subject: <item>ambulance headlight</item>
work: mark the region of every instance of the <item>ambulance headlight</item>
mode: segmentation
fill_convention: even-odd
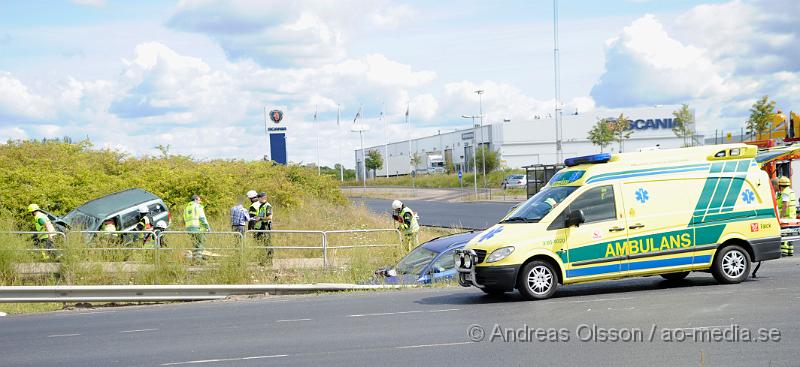
[[[511,254],[513,252],[515,248],[512,246],[507,246],[509,247],[505,247],[494,250],[488,257],[486,261],[488,263],[496,262],[501,260],[505,258]]]
[[[467,269],[471,268],[472,264],[472,259],[470,255],[471,254],[465,253],[463,257],[463,264],[462,262],[463,268]]]

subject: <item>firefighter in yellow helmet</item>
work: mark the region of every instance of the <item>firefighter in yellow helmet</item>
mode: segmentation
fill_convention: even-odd
[[[397,227],[403,237],[403,244],[409,252],[419,245],[418,234],[419,230],[418,217],[411,209],[407,207],[399,200],[394,200],[392,204],[393,212],[392,218],[397,222]]]
[[[47,249],[41,253],[43,257],[47,257],[47,252],[53,251],[55,247],[52,239],[55,235],[56,230],[48,216],[43,212],[37,204],[30,204],[27,211],[33,215],[34,227],[38,233],[34,235],[34,244],[38,247],[42,247]]]
[[[779,215],[781,219],[790,219],[794,220],[797,219],[797,199],[795,193],[791,187],[791,180],[787,177],[783,176],[779,178],[778,187],[779,187],[777,197],[776,197]],[[788,241],[783,241],[781,247],[781,251],[784,256],[793,256],[793,244]]]

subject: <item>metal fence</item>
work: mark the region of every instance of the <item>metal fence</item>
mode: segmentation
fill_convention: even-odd
[[[247,265],[247,250],[267,251],[271,252],[282,251],[318,251],[324,267],[330,266],[329,250],[338,250],[381,248],[399,246],[402,241],[402,236],[398,229],[355,229],[326,231],[308,230],[249,230],[243,233],[231,231],[209,232],[174,231],[87,231],[51,232],[46,233],[59,237],[65,245],[68,239],[78,237],[79,241],[87,245],[80,250],[127,254],[131,252],[152,253],[153,266],[159,268],[164,260],[164,252],[173,254],[177,251],[187,251],[187,257],[201,250],[200,257],[229,256],[234,253],[238,256],[243,267]],[[397,243],[393,241],[377,243],[366,241],[363,234],[378,233],[396,234]],[[188,237],[193,247],[178,248],[169,246],[171,239],[178,236]],[[38,235],[46,232],[13,231],[15,232],[0,232],[0,235]],[[331,238],[337,238],[339,243],[345,235],[355,235],[361,237],[346,239],[350,243],[331,245]],[[39,248],[26,248],[22,251],[60,251],[57,245],[55,249]],[[276,235],[302,237],[298,239],[276,238]],[[367,243],[355,243],[357,239]],[[121,255],[126,260],[128,255]]]

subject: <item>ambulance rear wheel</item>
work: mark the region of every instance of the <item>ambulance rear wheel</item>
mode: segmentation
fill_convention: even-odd
[[[733,284],[742,282],[748,277],[751,266],[749,255],[740,245],[732,245],[723,248],[716,253],[712,267],[712,274],[717,281],[723,284]]]
[[[518,289],[523,297],[528,300],[536,300],[549,298],[554,294],[558,285],[558,276],[552,265],[545,261],[534,260],[523,267],[519,274],[518,285]]]
[[[664,274],[660,274],[662,275],[660,276],[669,281],[677,281],[681,280],[685,278],[689,275],[690,272],[686,271],[687,272],[670,273]]]

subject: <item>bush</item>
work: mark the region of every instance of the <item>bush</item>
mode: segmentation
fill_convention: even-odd
[[[245,192],[250,189],[267,192],[270,201],[275,207],[296,207],[308,198],[317,198],[333,204],[342,204],[346,202],[339,189],[336,180],[329,176],[319,177],[315,169],[293,166],[286,167],[262,161],[218,160],[201,161],[183,156],[169,156],[136,158],[114,150],[95,150],[87,140],[76,144],[57,141],[14,141],[0,146],[0,213],[12,213],[24,230],[31,227],[26,207],[31,203],[37,203],[44,209],[58,215],[62,215],[91,199],[129,188],[139,187],[160,196],[175,214],[186,204],[193,193],[203,196],[207,215],[212,216],[227,214],[229,208],[242,200]]]

